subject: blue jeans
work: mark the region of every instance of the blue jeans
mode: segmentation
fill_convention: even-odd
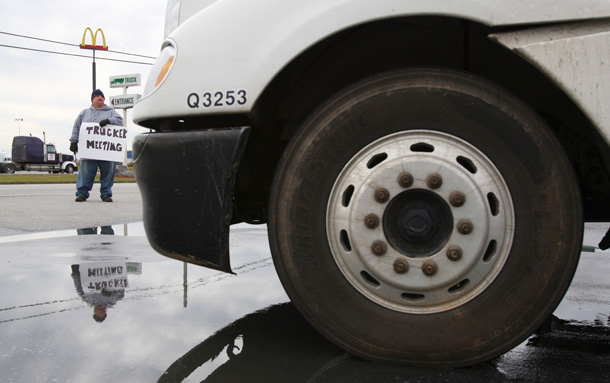
[[[81,195],[87,198],[90,196],[89,191],[92,189],[98,166],[100,170],[100,192],[101,198],[110,197],[112,196],[112,187],[114,183],[116,163],[112,161],[92,160],[80,160],[80,166],[76,184],[76,197]]]

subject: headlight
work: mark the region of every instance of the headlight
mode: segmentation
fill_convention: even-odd
[[[166,38],[179,24],[180,20],[180,16],[181,0],[168,0],[166,9],[165,24],[165,29],[164,33]]]
[[[150,72],[144,91],[144,98],[150,94],[161,85],[171,70],[175,61],[176,53],[176,48],[170,43],[167,42],[154,64]]]

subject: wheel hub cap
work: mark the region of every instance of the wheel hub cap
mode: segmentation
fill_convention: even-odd
[[[439,251],[447,242],[451,235],[453,218],[448,204],[434,193],[424,190],[415,189],[404,191],[390,201],[385,209],[383,223],[385,237],[395,250],[408,257],[416,258],[430,256]]]
[[[379,139],[358,152],[341,171],[331,192],[327,209],[327,234],[334,259],[345,277],[356,289],[373,302],[396,311],[415,313],[425,313],[446,311],[472,300],[492,283],[506,261],[512,244],[514,229],[514,213],[509,191],[500,173],[489,158],[476,148],[459,138],[443,133],[419,130],[396,133]]]

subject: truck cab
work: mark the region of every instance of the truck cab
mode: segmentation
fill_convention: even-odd
[[[166,36],[142,97],[134,108],[134,122],[153,130],[134,141],[135,174],[144,202],[144,224],[150,244],[162,255],[231,273],[229,241],[231,223],[267,224],[272,257],[285,290],[302,314],[318,331],[345,350],[372,361],[434,366],[463,366],[491,359],[521,343],[550,316],[568,289],[579,260],[584,221],[608,221],[610,196],[610,103],[600,101],[610,97],[607,49],[610,39],[610,3],[591,0],[578,1],[378,0],[258,0],[169,0],[166,17]]]
[[[74,156],[58,153],[54,144],[48,144],[39,138],[30,136],[18,136],[13,138],[12,153],[17,170],[27,170],[46,171],[58,173],[60,172],[73,173],[77,168]]]

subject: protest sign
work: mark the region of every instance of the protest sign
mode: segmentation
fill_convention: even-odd
[[[124,126],[108,125],[100,128],[99,123],[91,122],[85,122],[81,124],[79,136],[78,153],[81,159],[88,159],[112,161],[122,163],[125,157],[125,152],[127,144],[127,130]]]

